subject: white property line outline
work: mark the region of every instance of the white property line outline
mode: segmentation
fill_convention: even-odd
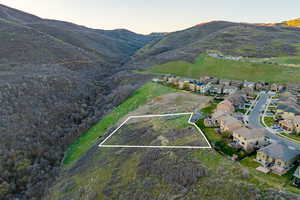
[[[202,131],[195,123],[191,122],[191,120],[194,114],[193,112],[189,112],[187,113],[178,113],[170,114],[152,115],[148,115],[134,116],[130,116],[123,122],[110,134],[97,146],[101,147],[120,148],[160,148],[179,149],[212,149],[212,147],[205,135]],[[136,118],[142,118],[157,117],[174,116],[178,116],[180,115],[190,115],[188,122],[188,124],[195,126],[196,128],[204,138],[208,146],[203,147],[193,146],[148,146],[130,145],[104,145],[105,142],[122,127],[125,123],[131,119]]]

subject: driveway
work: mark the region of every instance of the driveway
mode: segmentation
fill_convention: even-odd
[[[261,92],[258,100],[257,103],[254,107],[250,113],[248,117],[248,125],[253,128],[266,128],[261,124],[260,120],[261,115],[262,117],[262,113],[265,109],[265,107],[269,98],[271,95],[270,93],[262,92]],[[282,143],[286,145],[294,148],[300,150],[300,144],[292,142],[273,133],[266,129],[267,138],[268,136],[270,139],[279,143]]]

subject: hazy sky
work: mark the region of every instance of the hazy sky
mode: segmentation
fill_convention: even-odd
[[[0,3],[37,15],[43,18],[47,18],[68,21],[93,28],[106,29],[110,29],[125,28],[139,33],[162,32],[169,32],[187,28],[200,23],[213,20],[225,20],[239,22],[278,22],[289,19],[300,18],[300,0],[0,0]]]

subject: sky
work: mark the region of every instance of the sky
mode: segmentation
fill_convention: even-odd
[[[216,20],[223,20],[237,22],[262,23],[270,23],[279,22],[300,17],[300,0],[0,0],[0,3],[38,16],[43,18],[54,19],[71,22],[93,28],[109,30],[123,28],[140,33],[147,34],[153,32],[170,32],[184,29],[205,22]]]

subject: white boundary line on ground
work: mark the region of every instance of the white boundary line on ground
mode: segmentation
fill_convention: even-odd
[[[123,122],[97,146],[101,147],[112,148],[159,148],[180,149],[212,149],[212,147],[205,135],[202,131],[195,123],[191,122],[192,116],[195,114],[191,112],[188,113],[179,113],[169,114],[151,115],[131,116],[130,116]],[[104,145],[105,142],[122,127],[125,123],[131,119],[136,118],[142,118],[157,117],[174,116],[178,116],[181,115],[190,115],[188,122],[188,124],[190,124],[196,127],[196,128],[204,138],[208,146],[203,147],[195,146],[148,146],[130,145]]]

